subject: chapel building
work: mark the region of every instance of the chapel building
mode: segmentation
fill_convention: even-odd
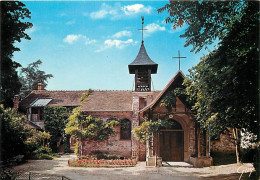
[[[44,129],[43,115],[45,106],[81,107],[80,111],[87,115],[100,118],[104,121],[112,118],[116,118],[127,122],[128,126],[123,128],[119,127],[115,127],[116,135],[111,136],[108,140],[98,142],[92,141],[83,143],[83,150],[82,154],[86,155],[96,151],[111,154],[116,154],[127,158],[136,157],[141,161],[146,161],[148,165],[153,163],[153,158],[161,157],[163,161],[182,161],[189,162],[198,167],[207,166],[211,165],[211,159],[209,155],[209,148],[207,136],[205,131],[199,128],[198,124],[195,123],[191,110],[185,104],[184,100],[180,97],[174,97],[170,106],[163,106],[161,102],[177,88],[182,87],[182,83],[185,77],[180,69],[162,91],[152,91],[151,84],[151,75],[157,73],[158,65],[149,56],[147,52],[143,40],[142,42],[139,51],[133,62],[128,65],[129,74],[134,74],[135,82],[134,90],[120,91],[122,90],[94,90],[83,104],[79,101],[86,91],[51,91],[45,90],[42,84],[39,84],[38,89],[31,92],[29,95],[19,102],[19,98],[14,98],[14,105],[27,116],[32,128],[40,129]],[[143,121],[163,119],[173,122],[172,126],[166,129],[162,129],[145,143],[140,142],[134,133],[134,128],[139,127]]]

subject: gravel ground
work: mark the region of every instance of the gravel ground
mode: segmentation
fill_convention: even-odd
[[[242,177],[241,179],[248,179],[249,173],[245,173],[251,171],[253,167],[251,163],[236,165],[238,164],[233,164],[218,166],[214,166],[202,168],[193,168],[190,164],[183,162],[175,162],[163,163],[164,166],[159,168],[155,167],[146,167],[144,162],[139,162],[135,167],[119,168],[93,168],[71,167],[68,166],[68,159],[77,157],[74,155],[64,155],[59,158],[52,160],[30,160],[26,163],[18,166],[13,167],[13,171],[22,173],[31,172],[44,174],[57,175],[61,175],[73,180],[128,180],[132,179],[141,180],[154,180],[161,179],[161,180],[184,179],[238,179]]]

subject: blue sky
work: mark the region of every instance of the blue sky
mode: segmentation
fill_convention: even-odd
[[[20,63],[24,67],[40,58],[43,62],[40,69],[55,76],[48,83],[47,90],[83,90],[91,88],[94,89],[117,90],[132,90],[134,77],[128,73],[128,65],[134,60],[138,53],[141,42],[141,32],[137,30],[141,28],[141,16],[144,16],[145,20],[144,27],[148,29],[144,34],[144,43],[147,51],[151,59],[159,65],[157,74],[152,75],[153,84],[155,90],[159,90],[163,88],[178,71],[178,60],[171,57],[178,55],[178,50],[180,50],[182,56],[188,57],[181,62],[181,69],[186,75],[190,68],[198,63],[201,56],[208,54],[208,50],[203,50],[199,53],[190,52],[191,47],[184,47],[185,39],[178,36],[183,34],[186,26],[173,30],[171,24],[165,24],[163,20],[167,17],[167,13],[158,14],[157,9],[165,5],[168,1],[77,1],[45,1],[41,2],[37,1],[24,1],[24,3],[31,12],[31,19],[27,21],[32,22],[34,26],[26,32],[31,36],[31,40],[23,40],[15,45],[22,50],[14,53],[14,60]]]

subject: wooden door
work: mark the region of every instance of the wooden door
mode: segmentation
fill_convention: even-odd
[[[184,159],[184,138],[183,131],[162,131],[160,134],[160,156],[161,156],[163,161],[183,161]]]

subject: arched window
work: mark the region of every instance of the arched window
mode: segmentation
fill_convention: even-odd
[[[122,119],[124,120],[120,120],[120,139],[125,140],[130,140],[131,138],[131,121],[127,119]]]

